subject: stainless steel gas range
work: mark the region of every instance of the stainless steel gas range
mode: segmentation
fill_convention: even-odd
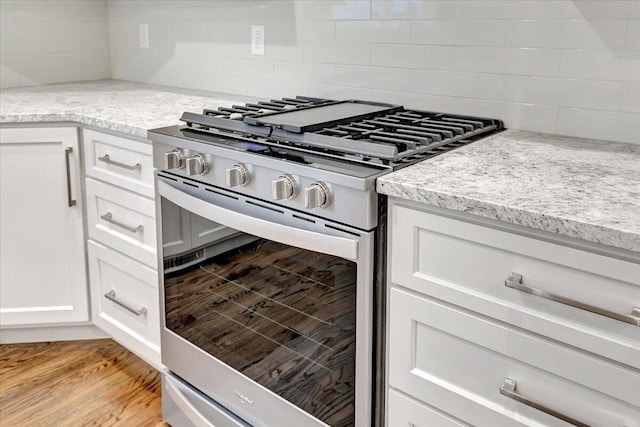
[[[295,97],[182,114],[184,125],[151,130],[148,134],[153,143],[156,182],[162,323],[162,360],[170,372],[163,377],[163,417],[174,426],[336,427],[381,425],[383,402],[384,290],[385,198],[375,193],[375,181],[381,175],[466,144],[503,129],[499,120],[411,110],[399,106],[365,101],[337,101],[315,98]]]

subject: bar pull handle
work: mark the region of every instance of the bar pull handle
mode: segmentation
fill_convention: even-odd
[[[108,293],[104,294],[104,297],[111,301],[127,310],[137,316],[140,316],[147,313],[147,308],[143,306],[139,309],[135,309],[120,301],[116,297],[115,289],[108,292]]]
[[[560,413],[541,404],[535,402],[523,396],[517,392],[517,382],[509,378],[505,378],[503,385],[500,388],[500,394],[521,403],[536,409],[573,425],[579,427],[589,427],[591,426],[566,415]]]
[[[71,172],[70,167],[70,156],[73,151],[73,147],[65,147],[65,155],[66,173],[67,183],[68,205],[70,207],[76,206],[76,200],[72,198]]]
[[[140,169],[142,164],[138,163],[134,164],[136,165],[130,165],[123,163],[117,161],[111,160],[109,154],[106,154],[98,158],[98,160],[108,164],[129,170],[133,170]]]
[[[568,298],[522,284],[523,275],[517,273],[511,272],[509,277],[505,281],[505,286],[514,289],[563,304],[593,313],[600,315],[637,326],[640,326],[640,307],[632,307],[630,315],[617,313],[587,304]]]
[[[119,221],[113,219],[112,214],[111,212],[108,212],[103,215],[100,216],[100,218],[107,222],[108,222],[133,233],[142,232],[144,228],[141,224],[134,227],[130,226]]]

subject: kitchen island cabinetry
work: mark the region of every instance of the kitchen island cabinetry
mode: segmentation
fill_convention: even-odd
[[[518,426],[545,425],[560,426],[573,419],[596,426],[640,426],[640,314],[640,258],[614,256],[598,245],[574,245],[522,227],[502,227],[498,221],[480,220],[473,216],[392,198],[390,205],[388,372],[388,426],[410,423],[419,413],[437,419],[436,425],[501,425]],[[528,399],[526,404],[518,396]]]
[[[0,261],[0,324],[3,328],[28,327],[87,322],[89,318],[88,289],[86,280],[82,185],[78,136],[78,129],[74,127],[50,127],[44,128],[0,128],[0,177],[2,200],[0,211],[1,256]]]
[[[85,153],[87,201],[88,253],[93,323],[117,341],[156,367],[161,367],[160,354],[160,324],[158,304],[156,233],[152,155],[152,149],[150,143],[90,130],[82,129]]]

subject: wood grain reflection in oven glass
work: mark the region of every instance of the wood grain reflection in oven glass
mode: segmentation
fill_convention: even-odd
[[[351,426],[354,422],[355,314],[356,290],[356,264],[339,258],[256,238],[253,242],[205,261],[197,266],[165,278],[165,296],[167,327],[205,351],[289,401],[332,426]]]

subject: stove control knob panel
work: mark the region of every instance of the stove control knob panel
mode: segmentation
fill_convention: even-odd
[[[322,208],[327,207],[330,203],[330,191],[328,187],[325,183],[321,182],[315,182],[305,189],[304,194],[305,204],[305,208],[309,209],[318,208]]]
[[[248,168],[242,163],[237,163],[231,167],[226,169],[226,183],[228,187],[244,186],[250,183],[250,176]]]
[[[171,151],[164,154],[164,163],[165,169],[169,170],[174,169],[179,169],[184,167],[184,161],[182,153],[179,149],[175,149]]]
[[[186,174],[190,176],[197,175],[205,175],[208,171],[208,166],[206,160],[203,155],[199,154],[195,154],[194,156],[186,159]]]
[[[294,177],[289,174],[284,174],[272,181],[272,192],[273,200],[292,199],[297,195],[297,184]]]

